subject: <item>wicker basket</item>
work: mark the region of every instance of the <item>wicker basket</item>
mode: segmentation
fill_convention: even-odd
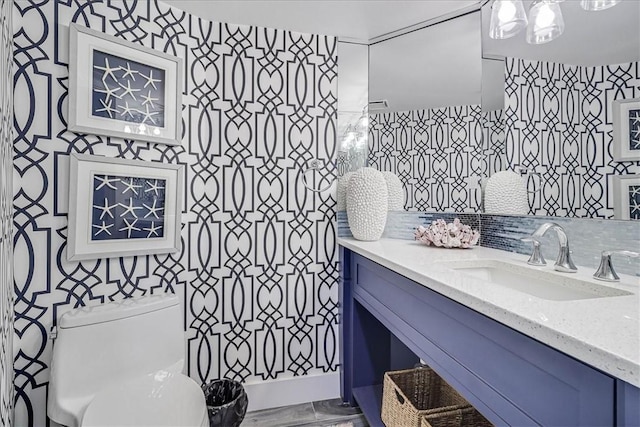
[[[424,415],[421,420],[421,427],[493,427],[493,425],[473,407],[464,408],[455,410]]]
[[[460,409],[470,407],[469,403],[429,367],[422,367],[413,369],[389,372],[385,373],[384,377],[383,396],[381,417],[386,427],[420,427],[422,416],[440,412]]]

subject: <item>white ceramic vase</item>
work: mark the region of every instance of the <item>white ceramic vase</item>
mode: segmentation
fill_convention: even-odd
[[[512,171],[501,171],[492,175],[486,182],[484,193],[484,209],[485,213],[498,214],[505,214],[526,215],[528,212],[528,196],[524,181],[521,176]]]
[[[353,173],[348,182],[346,200],[348,223],[354,238],[365,241],[376,241],[383,235],[387,217],[388,203],[388,193],[387,184],[383,174],[375,169],[366,167],[360,169]]]
[[[385,179],[387,185],[388,193],[388,210],[393,211],[404,210],[404,191],[402,183],[399,178],[394,173],[387,171],[382,172]]]
[[[346,210],[346,197],[348,184],[349,180],[353,174],[353,172],[348,172],[338,179],[337,188],[337,210],[342,211]]]

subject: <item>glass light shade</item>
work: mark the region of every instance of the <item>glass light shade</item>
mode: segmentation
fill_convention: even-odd
[[[494,39],[506,39],[514,36],[527,26],[527,17],[521,0],[495,0],[492,6],[489,35]]]
[[[363,113],[358,120],[357,125],[357,126],[365,128],[368,126],[368,115],[365,113]]]
[[[550,42],[560,36],[564,31],[565,25],[560,6],[556,1],[539,0],[534,2],[531,8],[529,18],[530,24],[527,28],[526,41],[531,44],[542,44]]]
[[[356,140],[356,134],[353,130],[351,125],[350,124],[343,135],[342,144],[342,149],[344,150],[348,150],[353,147],[354,144]]]
[[[581,0],[581,6],[584,10],[591,11],[598,11],[607,9],[614,6],[622,0]]]

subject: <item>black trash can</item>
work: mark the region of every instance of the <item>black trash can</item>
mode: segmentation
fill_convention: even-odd
[[[239,427],[244,418],[248,404],[248,399],[245,390],[240,382],[225,379],[216,380],[202,386],[205,397],[209,417],[210,427]]]

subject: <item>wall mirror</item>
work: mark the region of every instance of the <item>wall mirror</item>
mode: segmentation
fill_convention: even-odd
[[[527,214],[545,216],[631,219],[640,217],[640,158],[634,158],[630,149],[633,132],[640,133],[640,121],[628,121],[635,113],[640,114],[632,100],[640,98],[640,1],[624,0],[606,10],[586,11],[578,0],[557,2],[564,19],[564,33],[555,40],[539,45],[526,43],[526,30],[509,39],[497,40],[488,37],[492,0],[462,4],[458,11],[426,23],[420,28],[370,42],[369,47],[369,101],[387,101],[387,108],[369,110],[368,162],[371,166],[396,173],[405,185],[406,209],[422,211],[482,212],[482,183],[499,171],[510,170],[520,175],[527,191]],[[533,1],[523,0],[524,12],[529,15]],[[619,140],[626,131],[627,147]]]
[[[569,217],[640,219],[640,104],[631,100],[640,98],[640,1],[623,0],[607,10],[587,11],[581,5],[595,2],[568,0],[554,4],[556,11],[545,11],[545,19],[550,20],[559,13],[564,19],[564,32],[558,38],[543,44],[531,44],[526,41],[527,33],[536,25],[531,18],[533,2],[523,1],[524,10],[530,17],[528,27],[512,38],[500,40],[489,37],[492,1],[483,5],[482,12],[483,85],[482,102],[484,114],[492,117],[490,145],[500,148],[494,158],[496,169],[510,169],[522,174],[528,190],[528,214]],[[635,137],[637,145],[634,157],[632,144]],[[635,113],[639,120],[632,121]]]
[[[343,41],[339,41],[338,46],[338,106],[337,129],[338,145],[336,166],[338,178],[346,173],[357,169],[366,165],[367,120],[368,96],[368,44]]]
[[[395,173],[405,186],[405,209],[420,211],[478,212],[481,205],[481,179],[488,174],[487,152],[483,144],[483,124],[481,106],[482,57],[481,44],[481,12],[478,2],[459,3],[463,8],[427,22],[418,28],[375,41],[369,45],[369,121],[368,162],[370,166]]]

